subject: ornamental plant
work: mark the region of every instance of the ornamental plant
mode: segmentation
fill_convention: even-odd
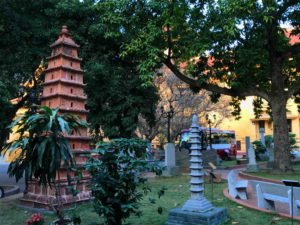
[[[92,157],[86,165],[86,169],[90,172],[91,178],[91,182],[90,187],[92,192],[94,209],[100,216],[104,216],[106,225],[121,225],[131,214],[141,216],[142,212],[138,209],[140,205],[139,201],[152,189],[147,184],[147,179],[142,176],[140,173],[147,170],[155,172],[160,175],[162,169],[156,164],[149,164],[146,160],[147,154],[146,150],[147,142],[143,140],[135,139],[114,139],[109,142],[100,142],[98,145],[96,150],[99,155],[99,158]],[[163,187],[158,193],[158,197],[164,194],[166,187]],[[156,199],[149,198],[150,203],[155,203]],[[162,213],[162,208],[158,206],[158,212]]]
[[[79,128],[87,124],[74,115],[60,113],[58,108],[54,109],[44,106],[35,106],[36,110],[28,110],[25,115],[17,118],[10,126],[10,128],[16,127],[17,129],[16,133],[17,139],[11,142],[6,144],[3,150],[4,152],[19,150],[19,155],[14,161],[10,163],[8,170],[8,174],[15,177],[17,182],[25,175],[26,181],[31,180],[36,180],[41,185],[53,187],[54,185],[56,200],[58,207],[53,208],[56,215],[60,221],[65,221],[62,211],[62,204],[59,204],[60,201],[59,182],[56,182],[56,177],[58,169],[62,167],[69,171],[75,166],[75,162],[73,158],[72,151],[65,135],[71,135],[73,131],[79,134]],[[50,203],[51,207],[55,204]]]
[[[25,225],[43,225],[44,223],[44,219],[42,215],[43,214],[38,213],[34,213],[31,217],[31,219],[26,220],[24,224]]]

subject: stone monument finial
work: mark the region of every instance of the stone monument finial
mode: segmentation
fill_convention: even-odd
[[[69,37],[70,35],[68,31],[68,29],[66,25],[63,25],[61,31],[60,36],[65,36]]]
[[[192,123],[191,127],[194,127],[199,126],[198,117],[195,113],[192,118]]]

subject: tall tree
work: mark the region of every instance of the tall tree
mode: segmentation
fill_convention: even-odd
[[[219,0],[215,1],[193,0],[122,0],[100,0],[97,5],[103,11],[102,18],[106,25],[107,35],[115,36],[127,34],[130,40],[123,45],[124,50],[123,55],[135,54],[140,60],[139,70],[146,82],[150,82],[154,71],[164,64],[179,78],[188,84],[195,90],[204,89],[211,91],[215,100],[222,94],[232,96],[235,103],[248,96],[255,96],[268,102],[274,123],[275,162],[274,169],[284,171],[291,170],[290,153],[288,142],[288,132],[286,112],[286,104],[288,99],[293,97],[298,98],[300,93],[299,63],[300,55],[300,44],[289,40],[294,39],[299,40],[300,26],[300,2],[296,0],[269,0],[265,1],[255,0]],[[282,28],[282,24],[288,24],[292,29],[288,31]],[[182,63],[186,64],[183,68]]]

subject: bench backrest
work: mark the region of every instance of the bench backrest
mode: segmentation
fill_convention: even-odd
[[[300,187],[293,187],[293,199],[296,200],[300,200]],[[290,190],[291,190],[290,186],[289,189]]]
[[[229,185],[233,185],[237,183],[236,177],[237,179],[237,173],[233,170],[232,170],[228,173],[228,177],[227,177]]]
[[[266,193],[279,196],[282,197],[288,197],[288,192],[290,189],[289,187],[279,184],[272,183],[255,180],[251,180],[250,182],[251,182],[253,189],[253,190],[257,190],[255,188],[257,184],[259,184],[261,189],[262,193]]]

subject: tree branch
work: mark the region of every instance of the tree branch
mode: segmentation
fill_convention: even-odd
[[[285,59],[291,57],[296,54],[299,54],[300,52],[300,44],[298,43],[299,44],[295,44],[291,46],[286,50],[282,52],[282,56],[281,54],[282,59]]]
[[[191,86],[196,88],[203,89],[217,93],[231,96],[235,97],[238,96],[242,97],[253,96],[258,96],[263,98],[267,101],[269,101],[269,97],[266,92],[265,92],[254,87],[255,88],[240,89],[242,88],[231,88],[221,87],[215,84],[205,83],[201,83],[196,80],[186,76],[181,72],[178,69],[175,65],[173,65],[171,61],[163,58],[163,62],[174,74],[176,76],[181,80]]]

